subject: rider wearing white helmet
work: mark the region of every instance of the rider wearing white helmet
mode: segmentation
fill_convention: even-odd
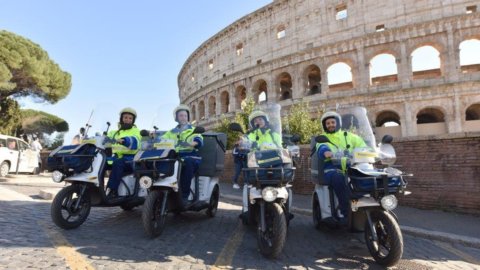
[[[322,127],[329,142],[323,143],[317,143],[316,147],[319,159],[324,159],[324,164],[323,171],[325,180],[327,184],[332,186],[335,193],[338,199],[340,210],[343,216],[340,221],[340,225],[347,225],[348,219],[350,190],[346,183],[344,174],[347,167],[346,160],[344,157],[340,163],[341,164],[333,164],[332,159],[334,157],[342,156],[357,147],[365,147],[366,145],[362,138],[355,134],[342,130],[342,120],[340,115],[336,112],[330,111],[322,115],[321,120]]]
[[[108,196],[111,197],[117,196],[117,190],[123,175],[130,173],[133,171],[132,165],[126,161],[131,161],[140,148],[140,143],[141,139],[140,130],[135,125],[137,114],[135,110],[127,107],[120,111],[119,118],[120,116],[118,127],[119,125],[119,130],[113,130],[108,133],[108,137],[115,139],[117,143],[112,145],[112,151],[114,155],[114,160],[112,164],[112,170],[109,177],[107,188],[109,189]]]
[[[187,201],[190,194],[190,189],[191,181],[201,162],[201,159],[198,155],[198,149],[203,146],[203,138],[201,134],[194,133],[195,127],[190,124],[190,115],[191,117],[190,109],[187,105],[181,104],[174,109],[173,114],[175,120],[178,124],[175,128],[165,133],[161,138],[174,141],[176,151],[183,160],[183,165],[181,173],[180,186],[183,200]]]

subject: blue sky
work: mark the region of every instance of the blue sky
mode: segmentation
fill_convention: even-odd
[[[236,1],[214,0],[203,1],[197,0],[161,1],[148,0],[130,1],[120,1],[106,0],[101,1],[21,0],[10,1],[2,0],[0,11],[0,28],[25,37],[40,45],[61,68],[72,75],[72,88],[70,94],[63,100],[55,104],[41,103],[33,103],[28,100],[22,100],[21,104],[26,108],[42,110],[59,116],[68,121],[71,130],[66,136],[66,143],[70,140],[80,127],[84,126],[93,109],[96,121],[111,118],[112,123],[117,121],[118,109],[129,106],[135,108],[138,113],[137,125],[141,128],[149,128],[156,114],[165,115],[161,129],[168,129],[174,126],[172,110],[179,103],[178,94],[177,75],[185,61],[196,48],[213,35],[239,18],[268,4],[272,0],[248,0]],[[107,116],[105,108],[112,108]]]

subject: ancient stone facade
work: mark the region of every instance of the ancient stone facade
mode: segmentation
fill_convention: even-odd
[[[282,105],[282,113],[286,112],[291,105],[304,100],[311,104],[313,118],[315,107],[331,108],[338,104],[365,105],[368,109],[369,117],[379,135],[387,132],[402,137],[406,137],[480,131],[480,63],[461,64],[462,43],[471,40],[480,43],[480,13],[478,1],[456,0],[445,1],[433,0],[387,0],[383,1],[365,0],[276,0],[270,4],[234,22],[199,46],[186,61],[178,76],[180,102],[190,105],[193,119],[200,125],[210,127],[223,117],[228,117],[241,108],[241,102],[248,96],[254,97],[256,101],[275,101]],[[438,52],[439,66],[414,70],[415,51],[426,46],[431,47]],[[397,71],[390,74],[373,77],[371,70],[376,56],[386,56]],[[351,69],[351,80],[338,83],[328,83],[330,68],[338,63]],[[384,125],[389,122],[399,124],[392,127]]]

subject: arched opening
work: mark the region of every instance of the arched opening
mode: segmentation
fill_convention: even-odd
[[[380,113],[379,113],[376,119],[375,123],[376,127],[399,126],[400,124],[401,126],[400,118],[398,114],[396,112],[392,111],[384,111]]]
[[[378,114],[375,120],[375,133],[377,140],[381,140],[382,137],[387,134],[397,138],[402,137],[400,116],[396,112],[392,111],[383,111]]]
[[[398,72],[395,57],[391,54],[384,53],[375,56],[371,59],[370,64],[370,85],[379,85],[386,84],[398,81]]]
[[[441,63],[440,54],[438,50],[431,46],[423,46],[414,50],[411,55],[412,61],[412,65],[413,79],[421,79],[432,78],[441,76]]]
[[[221,94],[220,98],[221,100],[221,113],[226,113],[230,111],[230,106],[229,93],[227,91],[223,91]]]
[[[264,102],[268,100],[267,84],[265,81],[265,80],[260,79],[254,84],[253,91],[254,99],[256,103]]]
[[[417,135],[436,135],[443,134],[447,133],[447,131],[444,114],[442,111],[436,108],[424,108],[417,113]]]
[[[216,100],[214,96],[211,96],[208,101],[208,116],[211,117],[216,115]]]
[[[480,72],[480,40],[476,39],[470,39],[464,41],[460,43],[459,47],[460,53],[459,52],[460,58],[461,73]]]
[[[307,78],[306,83],[306,89],[307,95],[312,95],[321,93],[321,75],[319,67],[315,65],[311,65],[306,68],[306,69],[305,73]]]
[[[196,120],[196,109],[195,105],[192,105],[191,108],[191,117],[190,121],[192,122]]]
[[[465,125],[464,129],[466,132],[479,131],[480,131],[480,102],[476,104],[471,105],[466,109],[465,116]]]
[[[292,97],[292,88],[293,82],[292,84],[292,79],[289,73],[285,72],[283,72],[278,76],[277,81],[277,82],[279,86],[279,91],[280,95],[279,96],[279,100],[284,100],[293,98]]]
[[[198,105],[199,113],[199,120],[204,120],[205,118],[205,104],[203,100],[201,101],[200,101]]]
[[[245,86],[241,85],[237,87],[235,91],[236,108],[237,110],[241,108],[242,108],[242,103],[247,97],[247,91]]]
[[[333,64],[327,68],[327,74],[329,89],[335,90],[348,89],[353,88],[353,85],[351,67],[347,64],[343,62],[340,62]]]
[[[467,121],[480,120],[480,104],[472,104],[474,105],[470,105],[466,110],[466,115],[465,120]]]

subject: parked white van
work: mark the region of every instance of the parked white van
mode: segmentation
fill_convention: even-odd
[[[40,171],[41,164],[41,160],[39,160],[39,153],[31,148],[26,142],[21,139],[14,137],[0,134],[0,177],[5,177],[9,172],[14,174],[17,170],[17,164],[18,166],[18,172],[38,174]]]

